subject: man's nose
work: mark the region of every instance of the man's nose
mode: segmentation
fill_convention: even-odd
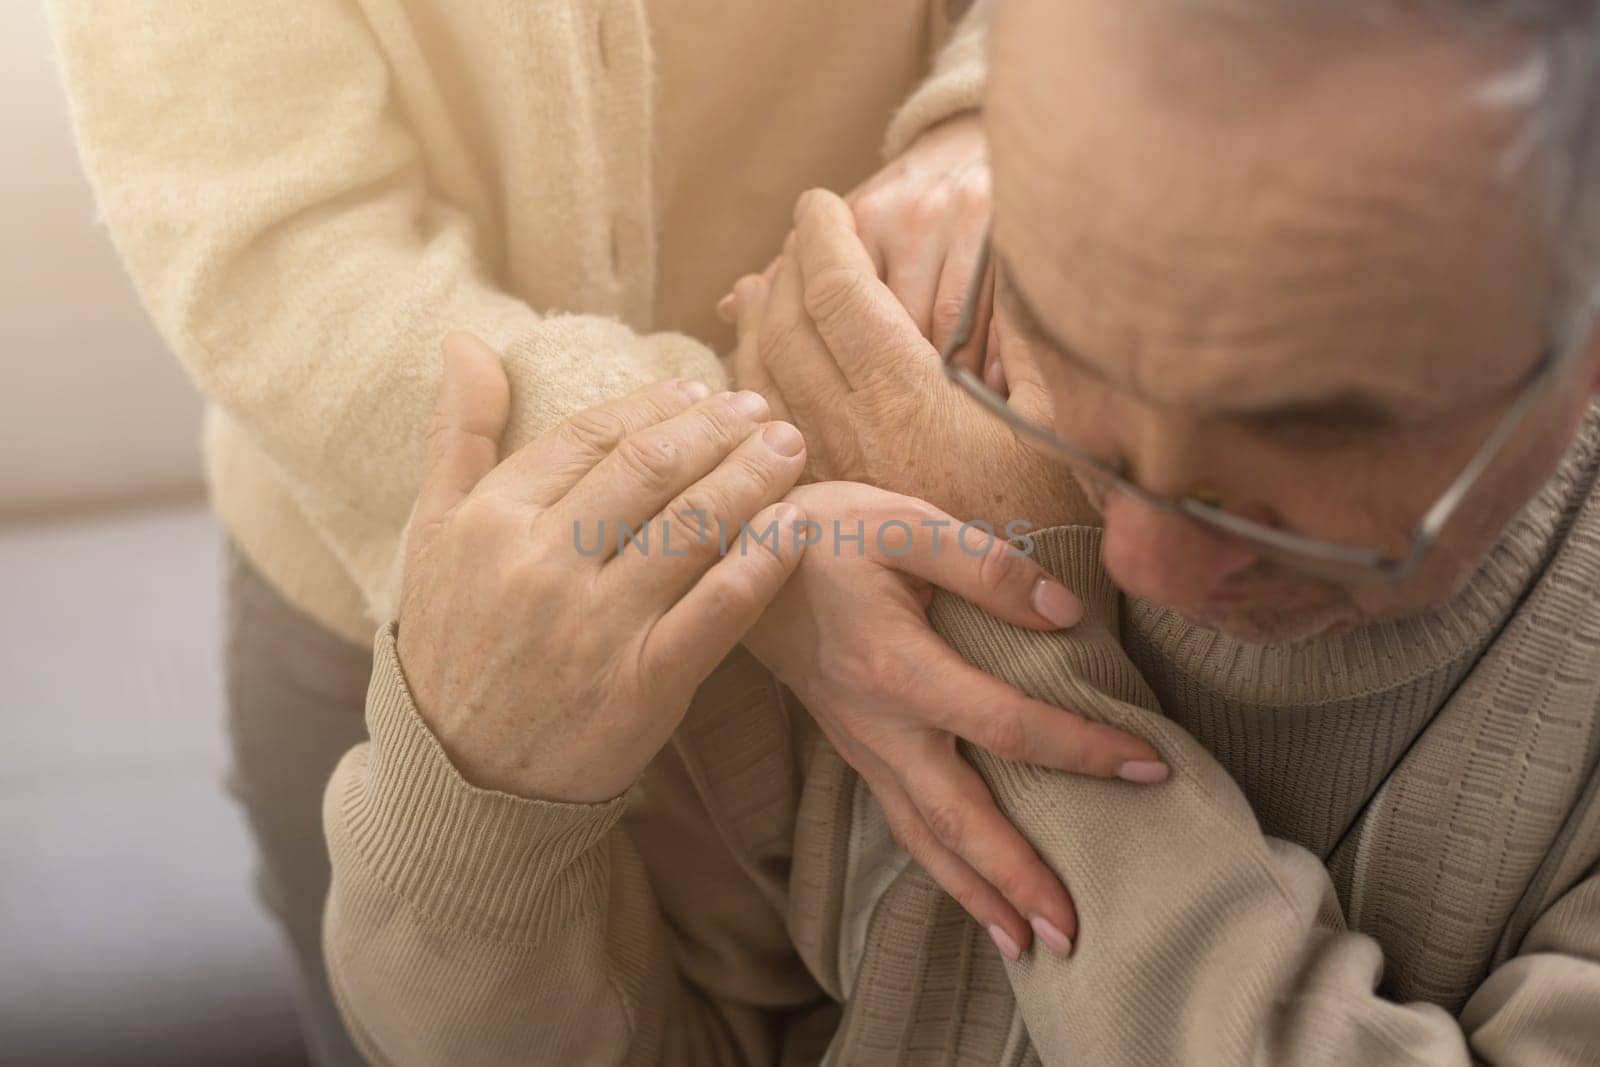
[[[1185,516],[1151,506],[1121,493],[1112,493],[1104,504],[1103,558],[1112,577],[1125,591],[1174,607],[1198,606],[1208,601],[1227,580],[1251,567],[1261,557],[1256,547],[1236,537],[1214,531]]]

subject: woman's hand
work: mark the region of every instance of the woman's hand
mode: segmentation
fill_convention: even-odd
[[[977,113],[966,113],[929,129],[879,172],[845,197],[861,240],[879,276],[903,306],[919,334],[940,351],[955,331],[974,275],[990,217],[991,188],[986,139]],[[995,273],[991,265],[980,294],[973,340],[957,358],[976,373],[982,360],[985,380],[1001,392],[1006,386],[1000,362],[1000,340],[991,329]],[[730,292],[719,307],[724,319],[734,322],[735,298]],[[781,255],[763,274],[769,284],[775,275]]]
[[[857,230],[881,277],[934,348],[941,350],[955,331],[978,261],[991,210],[991,187],[987,143],[978,114],[968,113],[946,121],[922,134],[899,157],[845,198],[855,216]],[[985,359],[986,380],[1002,382],[991,326],[995,275],[992,265],[982,287],[973,340],[957,359],[976,372],[979,359]]]
[[[809,548],[794,577],[747,636],[746,646],[795,692],[842,756],[860,773],[880,804],[897,841],[987,930],[1001,951],[1014,960],[1036,934],[1055,952],[1069,953],[1077,924],[1070,898],[1056,877],[997,808],[983,781],[956,748],[958,737],[1007,758],[1076,773],[1146,782],[1164,779],[1167,770],[1148,743],[1026,696],[968,664],[932,630],[924,612],[936,584],[1014,625],[1053,630],[1073,625],[1083,614],[1079,601],[1023,553],[974,529],[961,536],[960,523],[923,502],[853,483],[820,483],[794,490],[789,499],[804,510],[820,540]],[[835,522],[850,541],[835,540]]]
[[[509,411],[509,390],[498,356],[479,340],[458,334],[446,342],[446,375],[432,429],[425,483],[412,520],[398,634],[399,657],[418,710],[464,777],[480,787],[556,801],[601,802],[625,792],[678,725],[696,687],[735,646],[789,576],[803,547],[792,529],[802,513],[783,499],[804,466],[804,444],[794,426],[767,421],[768,405],[756,394],[709,395],[700,383],[661,383],[579,415],[500,462],[497,448]],[[647,546],[618,551],[619,531],[649,529]],[[738,537],[743,523],[763,539]],[[725,555],[718,529],[731,531]]]

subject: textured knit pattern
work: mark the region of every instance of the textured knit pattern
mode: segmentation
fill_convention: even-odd
[[[173,9],[138,0],[52,0],[49,5],[82,156],[105,220],[149,312],[212,405],[206,433],[207,473],[216,510],[244,554],[293,605],[362,646],[396,605],[403,532],[420,478],[423,438],[438,381],[440,340],[454,329],[475,330],[503,353],[513,392],[509,450],[573,413],[666,376],[727,383],[722,364],[703,340],[657,329],[706,323],[720,291],[779,249],[795,197],[811,183],[850,187],[878,167],[878,140],[900,97],[911,95],[891,130],[896,149],[932,124],[976,105],[982,82],[981,46],[972,42],[913,94],[947,5],[927,1],[923,21],[883,13],[915,0],[870,5],[771,0],[770,23],[812,18],[806,33],[775,35],[800,73],[823,72],[829,85],[813,93],[792,82],[739,93],[764,71],[716,54],[733,37],[712,18],[666,30],[676,136],[657,144],[654,26],[678,10],[666,0],[308,0],[288,5],[242,0],[191,0]],[[761,139],[750,157],[731,128],[680,134],[721,92],[753,107],[779,95],[789,106],[774,121],[791,136]],[[729,240],[699,239],[694,219],[723,211],[732,182],[669,184],[667,248],[662,248],[657,163],[672,177],[688,163],[747,181],[731,214],[744,222]],[[692,255],[695,284],[660,286],[660,272]]]
[[[967,658],[1033,695],[1149,736],[1174,769],[1159,787],[1069,777],[967,751],[1008,815],[1072,888],[1081,919],[1075,954],[1065,961],[1039,949],[1010,965],[916,864],[906,865],[856,923],[845,907],[851,865],[879,812],[855,776],[749,656],[735,655],[699,694],[681,730],[628,799],[591,807],[523,801],[475,790],[457,776],[408,701],[389,634],[381,635],[368,714],[374,740],[347,756],[326,796],[335,883],[325,933],[334,987],[369,1055],[383,1063],[802,1063],[830,1033],[830,1064],[1583,1064],[1600,1050],[1600,827],[1595,734],[1600,708],[1600,499],[1595,496],[1598,410],[1557,475],[1446,615],[1471,621],[1444,636],[1475,650],[1461,667],[1435,631],[1402,643],[1368,632],[1369,670],[1337,665],[1347,639],[1249,653],[1282,668],[1253,692],[1220,656],[1159,660],[1160,678],[1186,678],[1209,694],[1169,717],[1121,644],[1120,600],[1097,562],[1097,531],[1061,528],[1038,538],[1040,561],[1084,595],[1091,617],[1068,635],[1017,631],[941,594],[930,611],[937,626]],[[1407,742],[1368,737],[1378,707],[1436,700]],[[1237,720],[1230,770],[1177,721]],[[1250,778],[1253,769],[1295,765],[1294,744],[1321,736],[1328,769]],[[1272,729],[1269,694],[1315,732]],[[1263,833],[1253,797],[1280,827],[1307,827],[1304,842]],[[1350,724],[1344,733],[1311,722],[1319,705]],[[1364,807],[1338,777],[1377,783]]]

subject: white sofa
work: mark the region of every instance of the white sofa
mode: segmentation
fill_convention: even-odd
[[[0,322],[0,765],[0,1062],[26,1064],[278,1065],[302,1062],[286,950],[253,897],[250,850],[242,818],[223,787],[226,762],[220,675],[220,536],[201,499],[197,445],[200,401],[146,321],[102,230],[77,166],[40,3],[0,4],[0,98],[8,121],[0,188]]]

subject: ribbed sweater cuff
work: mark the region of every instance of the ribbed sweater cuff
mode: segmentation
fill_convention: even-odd
[[[1084,603],[1088,617],[1100,623],[1113,633],[1118,631],[1120,608],[1120,593],[1100,561],[1101,530],[1095,527],[1063,526],[1032,532],[1035,561],[1075,593]]]
[[[366,767],[335,777],[344,787],[328,803],[337,806],[340,828],[376,877],[418,910],[457,929],[492,940],[535,944],[604,902],[608,868],[602,843],[625,811],[626,795],[596,806],[525,799],[475,787],[462,778],[416,710],[401,671],[392,623],[377,634],[366,716],[372,743],[352,756],[365,755]]]

